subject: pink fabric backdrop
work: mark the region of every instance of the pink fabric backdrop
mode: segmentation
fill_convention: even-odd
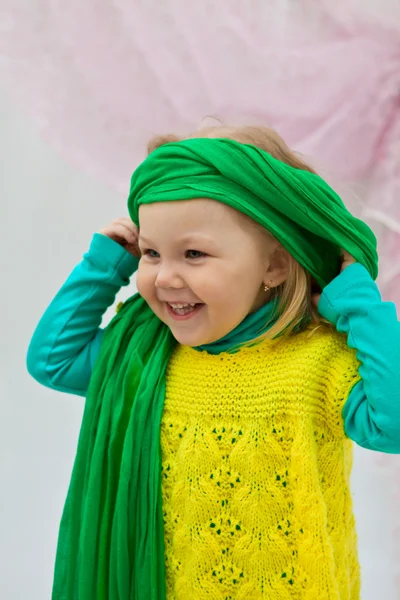
[[[142,157],[148,138],[155,133],[188,131],[198,126],[205,115],[214,115],[224,121],[269,123],[296,149],[314,158],[339,182],[363,181],[357,204],[350,207],[368,220],[379,236],[381,262],[380,286],[386,298],[400,302],[400,4],[389,0],[364,1],[286,0],[225,0],[190,3],[185,0],[123,0],[93,1],[69,0],[0,0],[2,14],[0,78],[24,111],[32,115],[43,137],[79,169],[86,169],[126,195],[131,171]]]
[[[155,133],[186,132],[197,127],[205,116],[212,115],[227,122],[246,123],[262,122],[275,127],[293,148],[313,158],[342,193],[352,209],[369,222],[378,235],[381,264],[379,283],[385,298],[395,301],[400,308],[400,3],[396,0],[267,0],[204,0],[195,3],[184,0],[67,0],[0,0],[0,76],[3,85],[24,111],[32,116],[42,136],[73,165],[90,172],[126,196],[132,168],[142,159],[148,138]],[[380,457],[381,466],[391,470],[392,480],[399,482],[399,468],[395,458]],[[346,186],[357,182],[357,196]],[[394,523],[394,535],[400,536],[400,523]]]

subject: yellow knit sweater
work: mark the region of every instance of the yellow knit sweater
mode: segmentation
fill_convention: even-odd
[[[349,485],[352,457],[351,441],[345,436],[341,412],[350,390],[359,379],[356,353],[347,347],[345,337],[326,327],[321,327],[310,337],[308,331],[278,342],[267,341],[234,354],[213,355],[178,345],[168,366],[166,398],[161,431],[163,503],[165,530],[165,553],[168,600],[294,600],[359,600],[359,569],[357,557],[355,528]]]

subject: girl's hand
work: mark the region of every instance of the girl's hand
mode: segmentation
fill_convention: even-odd
[[[342,259],[341,272],[347,267],[351,264],[353,264],[357,262],[356,259],[347,252],[344,250],[342,250]]]
[[[342,248],[342,257],[341,272],[348,266],[357,262],[354,258],[354,257],[344,250]],[[312,297],[312,302],[317,308],[321,295],[322,294],[314,294]]]
[[[125,248],[126,250],[139,259],[141,258],[141,253],[138,246],[138,229],[131,219],[126,217],[122,217],[113,221],[98,232],[110,238]]]

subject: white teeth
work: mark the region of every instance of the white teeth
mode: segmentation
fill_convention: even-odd
[[[195,305],[195,303],[185,304],[173,304],[169,303],[172,308],[185,308],[189,306],[194,307]]]

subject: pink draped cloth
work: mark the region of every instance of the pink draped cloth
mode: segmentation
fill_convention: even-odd
[[[380,286],[385,297],[400,303],[400,12],[390,0],[372,2],[309,0],[253,0],[251,5],[243,0],[205,0],[191,4],[185,0],[143,1],[121,0],[93,1],[69,0],[0,0],[2,10],[0,78],[21,108],[32,116],[42,136],[77,168],[85,169],[126,195],[131,170],[143,156],[147,140],[152,134],[170,132],[184,133],[197,127],[204,116],[211,115],[228,123],[266,123],[277,129],[293,148],[315,158],[340,182],[363,182],[356,210],[377,231],[381,258]]]
[[[0,75],[3,86],[26,113],[32,117],[41,134],[68,162],[94,175],[126,196],[131,172],[144,155],[146,144],[151,135],[168,132],[185,133],[198,127],[205,116],[213,116],[225,122],[267,124],[277,129],[293,148],[314,159],[357,214],[369,222],[378,235],[380,259],[380,287],[385,298],[400,304],[400,5],[398,0],[262,0],[203,0],[197,3],[186,0],[0,0]],[[398,476],[397,462],[382,457],[382,464]],[[394,536],[400,532],[399,522],[393,524]],[[357,195],[348,191],[356,183]]]

